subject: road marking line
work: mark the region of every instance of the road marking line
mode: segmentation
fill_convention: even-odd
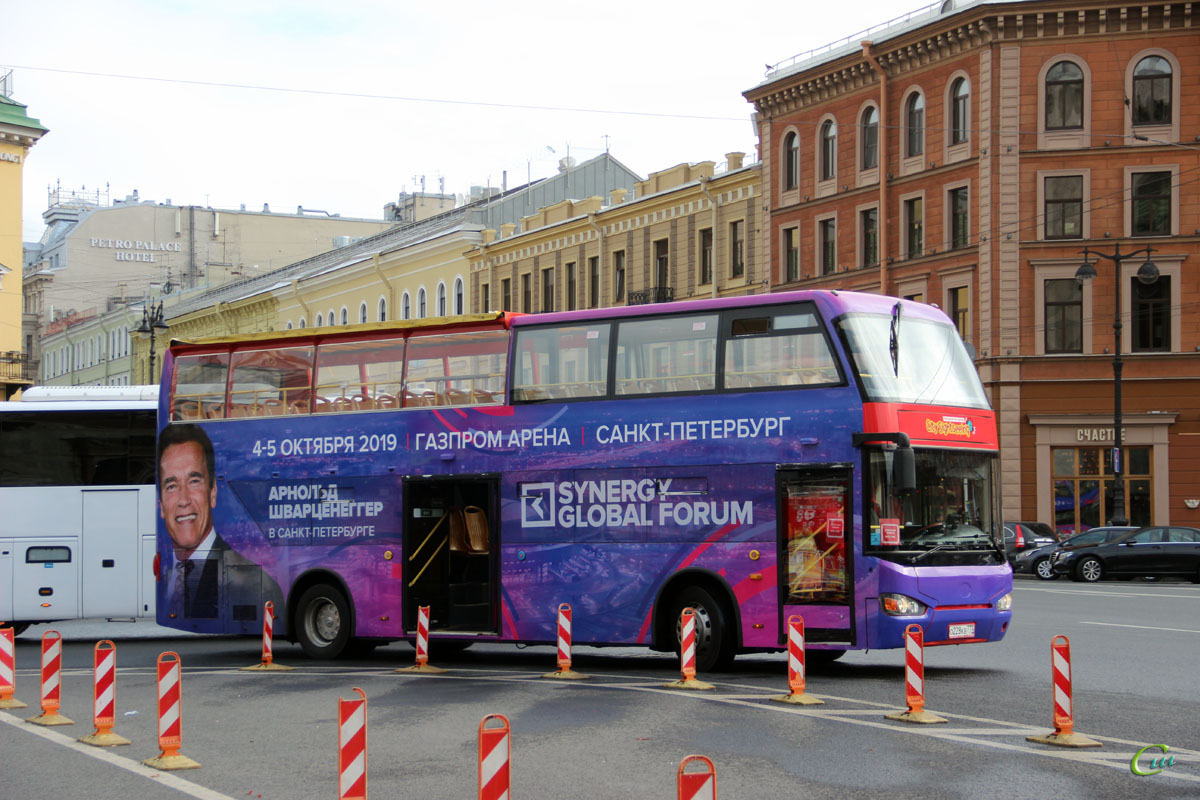
[[[1137,597],[1170,598],[1200,599],[1200,593],[1176,594],[1143,592],[1103,591],[1084,589],[1061,589],[1026,587],[1022,587],[1021,591],[1052,593],[1073,595],[1082,594],[1099,595],[1099,596],[1128,598]]]
[[[236,800],[230,796],[219,793],[171,774],[153,769],[104,749],[84,744],[47,728],[27,725],[23,719],[7,714],[0,714],[0,720],[19,730],[36,735],[82,754],[89,756],[176,790],[199,800]]]
[[[1085,621],[1081,621],[1081,624],[1097,625],[1115,627],[1130,628],[1160,631],[1193,633],[1200,634],[1200,630],[1183,629],[1138,625]]]

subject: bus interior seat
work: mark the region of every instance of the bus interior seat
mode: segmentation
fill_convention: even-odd
[[[375,407],[378,409],[391,409],[398,408],[399,404],[397,399],[394,395],[383,393],[376,395],[375,402]]]
[[[284,408],[282,400],[272,398],[264,401],[262,406],[264,415],[274,416],[283,415],[284,413]]]
[[[332,402],[329,399],[322,397],[313,397],[313,404],[312,413],[326,413],[333,410]]]
[[[199,402],[192,400],[183,400],[176,403],[176,419],[185,420],[192,420],[200,418],[200,411]]]
[[[351,399],[353,406],[356,410],[373,410],[375,406],[374,402],[370,396],[365,394],[354,394]]]
[[[339,396],[331,401],[332,411],[339,412],[351,411],[355,410],[354,404],[351,399],[343,396]]]
[[[205,410],[205,418],[210,419],[223,419],[225,416],[225,409],[223,403],[211,403],[206,405]]]

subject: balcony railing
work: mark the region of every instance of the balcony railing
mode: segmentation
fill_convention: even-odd
[[[31,359],[25,354],[15,351],[0,352],[0,379],[9,382],[27,382],[31,384],[35,382],[38,365],[38,361]]]
[[[631,290],[628,294],[628,305],[670,302],[674,301],[674,294],[673,287],[652,287],[648,290]]]

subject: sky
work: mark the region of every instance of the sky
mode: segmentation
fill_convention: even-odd
[[[472,186],[515,186],[556,173],[559,160],[569,155],[580,163],[607,150],[641,176],[685,162],[722,161],[726,152],[743,151],[753,159],[757,140],[743,92],[763,82],[767,66],[846,37],[922,6],[858,0],[846,14],[838,4],[768,0],[745,6],[699,0],[690,3],[612,2],[584,4],[530,0],[523,3],[364,1],[320,2],[135,0],[24,2],[0,0],[0,67],[13,70],[13,97],[50,131],[31,151],[24,169],[23,239],[40,238],[48,188],[108,192],[111,200],[137,192],[142,200],[192,205],[294,213],[299,206],[351,217],[381,218],[383,206],[407,190],[423,191],[467,194]]]

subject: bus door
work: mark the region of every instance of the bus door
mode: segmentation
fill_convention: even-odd
[[[498,479],[494,476],[449,476],[436,478],[410,478],[405,481],[404,530],[404,558],[405,592],[403,603],[405,629],[415,635],[418,606],[430,606],[430,633],[495,634],[499,631],[499,554],[497,536],[499,528]]]
[[[81,538],[82,610],[83,617],[139,617],[138,590],[142,582],[138,573],[140,541],[139,528],[139,491],[135,489],[120,490],[83,490],[83,530]]]
[[[26,621],[73,619],[80,617],[78,588],[80,556],[77,537],[65,538],[32,538],[16,540],[13,568],[13,618]]]
[[[852,468],[846,465],[781,468],[777,474],[779,561],[782,617],[780,621],[781,643],[786,641],[786,620],[793,614],[804,619],[806,642],[851,645],[854,641],[854,616],[851,604],[853,583]]]

